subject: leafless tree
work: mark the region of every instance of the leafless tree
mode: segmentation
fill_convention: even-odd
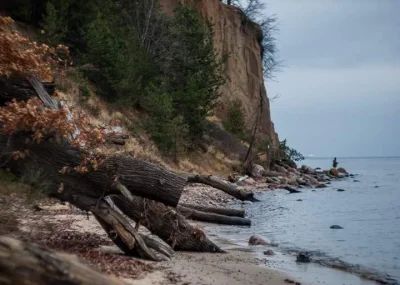
[[[266,11],[266,4],[261,1],[263,0],[232,0],[227,2],[223,1],[225,3],[233,5],[240,9],[243,13],[246,19],[256,23],[260,25],[262,30],[259,40],[261,47],[264,78],[269,79],[273,79],[276,72],[280,71],[282,65],[282,61],[278,57],[278,50],[276,44],[276,40],[275,35],[278,31],[277,22],[277,17],[274,15],[267,15],[265,11]]]

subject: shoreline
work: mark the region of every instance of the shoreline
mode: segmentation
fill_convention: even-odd
[[[323,284],[336,285],[339,279],[342,284],[399,284],[397,280],[393,279],[391,276],[377,271],[372,268],[365,268],[361,266],[344,262],[338,259],[320,260],[314,260],[310,263],[295,263],[296,256],[282,250],[273,257],[262,255],[263,250],[270,249],[275,250],[275,248],[266,248],[254,252],[256,258],[262,258],[268,261],[276,262],[278,256],[283,260],[279,264],[278,270],[293,277],[306,284]],[[284,173],[282,169],[277,169],[280,175],[285,174],[287,175],[273,179],[268,176],[265,183],[265,177],[257,179],[254,183],[237,187],[242,190],[250,190],[256,193],[281,189],[289,190],[291,188],[302,191],[313,191],[314,188],[324,188],[333,186],[335,181],[354,179],[357,174],[349,174],[343,169],[339,169],[339,173],[332,169],[323,171],[317,168],[313,169],[309,167],[303,167],[298,169],[297,174],[295,168]],[[207,206],[226,207],[232,208],[236,205],[240,205],[247,204],[230,198],[222,193],[206,193],[208,192],[215,192],[215,189],[202,189],[195,186],[190,190],[186,190],[193,194],[201,192],[202,199],[198,199],[191,197],[187,202],[199,202],[203,205],[209,201]],[[314,182],[313,185],[296,185],[296,182],[304,182],[299,179],[306,178],[307,182]],[[285,176],[289,176],[294,173],[297,176],[293,184],[293,176],[291,185],[288,185],[288,178]],[[249,245],[237,244],[235,246],[238,250],[249,249]],[[218,225],[208,224],[207,229],[218,228]],[[278,173],[269,171],[267,175],[278,175]],[[208,236],[212,237],[213,230],[208,230]],[[318,182],[312,181],[313,174],[316,179],[318,175]],[[255,232],[249,231],[249,237]],[[322,278],[318,279],[319,274]],[[326,177],[319,177],[323,175]]]
[[[225,250],[231,251],[231,250],[251,253],[256,260],[257,258],[266,269],[277,271],[302,284],[317,285],[315,284],[335,285],[339,284],[348,285],[367,285],[386,284],[365,278],[361,277],[357,274],[345,270],[339,269],[326,265],[325,266],[315,262],[305,263],[296,263],[296,254],[283,251],[278,247],[265,246],[259,245],[255,246],[251,246],[231,240],[226,237],[222,237],[217,233],[213,231],[214,225],[210,225],[208,224],[205,229],[209,237],[215,240]],[[263,255],[264,250],[272,250],[275,254],[272,256]]]

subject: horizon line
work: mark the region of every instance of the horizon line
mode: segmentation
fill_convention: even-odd
[[[333,159],[334,157],[342,159],[358,159],[365,158],[367,159],[372,158],[370,159],[377,158],[400,158],[400,156],[396,155],[392,156],[304,156],[305,159]]]

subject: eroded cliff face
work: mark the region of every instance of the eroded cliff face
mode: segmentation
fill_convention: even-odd
[[[208,18],[214,25],[214,30],[215,34],[214,39],[215,47],[219,54],[229,56],[226,65],[226,73],[227,81],[221,89],[221,103],[216,111],[216,115],[221,121],[225,117],[230,100],[238,99],[242,102],[245,112],[246,124],[249,130],[253,128],[257,120],[260,120],[259,129],[259,134],[268,136],[275,147],[279,144],[278,137],[276,133],[271,119],[270,106],[264,83],[262,69],[261,48],[259,41],[261,34],[260,26],[246,20],[244,16],[237,8],[223,4],[220,0],[181,0],[182,3],[195,7],[201,14],[203,18]],[[161,10],[168,14],[172,14],[175,6],[180,0],[160,0]],[[262,116],[259,115],[262,106]]]

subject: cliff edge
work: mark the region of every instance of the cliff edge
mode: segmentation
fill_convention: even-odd
[[[262,36],[262,32],[260,26],[248,20],[242,12],[236,7],[227,5],[218,0],[181,0],[181,3],[193,6],[199,11],[203,18],[209,19],[214,26],[214,44],[218,53],[222,55],[228,55],[228,59],[226,63],[226,82],[221,88],[221,95],[220,99],[221,103],[216,110],[216,115],[219,120],[225,118],[228,106],[230,101],[237,99],[241,101],[245,112],[246,126],[250,131],[259,119],[259,134],[268,136],[274,147],[279,145],[278,136],[274,129],[274,125],[271,119],[270,105],[265,86],[262,69],[261,46],[259,42]],[[172,14],[175,7],[180,0],[161,0],[160,2],[162,11],[168,14]],[[262,106],[262,113],[260,119],[260,112]]]

